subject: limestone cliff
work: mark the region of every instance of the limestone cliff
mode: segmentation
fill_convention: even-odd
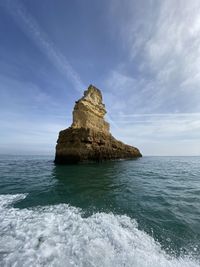
[[[133,158],[142,156],[140,152],[137,148],[124,144],[116,139],[110,134],[109,125],[104,119],[106,113],[105,106],[102,102],[102,96],[101,91],[94,86],[90,85],[84,93],[84,96],[76,102],[73,113],[73,121],[71,127],[60,132],[56,148],[55,163],[61,164],[74,163],[89,161],[97,161],[117,159],[122,159]]]
[[[73,113],[73,119],[72,128],[87,128],[92,129],[96,131],[102,131],[108,134],[109,132],[109,124],[104,120],[104,116],[106,113],[105,106],[102,102],[102,98],[101,91],[95,87],[91,85],[90,85],[86,91],[84,92],[84,96],[78,101],[76,102]]]

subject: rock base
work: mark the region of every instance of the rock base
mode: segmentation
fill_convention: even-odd
[[[65,130],[64,130],[59,133],[59,137],[57,143],[56,149],[55,164],[67,164],[83,162],[92,161],[100,162],[101,161],[121,159],[128,159],[140,157],[142,156],[140,152],[137,148],[127,145],[115,139],[110,133],[100,132],[93,129],[87,128],[75,128],[71,127]]]

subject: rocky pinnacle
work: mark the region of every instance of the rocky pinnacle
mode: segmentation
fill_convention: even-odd
[[[55,164],[65,164],[82,162],[93,161],[98,161],[98,162],[106,160],[123,159],[129,159],[143,156],[137,148],[125,144],[117,140],[111,135],[110,130],[109,123],[105,121],[104,117],[106,113],[105,106],[102,101],[102,96],[101,91],[92,85],[84,92],[84,96],[76,102],[73,112],[73,121],[71,127],[61,131],[58,138],[56,149]]]

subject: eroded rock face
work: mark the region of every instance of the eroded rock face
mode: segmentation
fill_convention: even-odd
[[[71,127],[76,128],[88,128],[93,129],[97,131],[102,131],[108,133],[109,133],[109,124],[104,120],[104,116],[106,113],[105,106],[102,102],[102,95],[100,90],[95,87],[91,85],[90,85],[86,91],[84,92],[84,96],[79,100],[76,102],[73,113],[73,122]]]
[[[83,162],[86,161],[97,161],[117,159],[122,159],[140,157],[142,156],[140,152],[137,148],[123,144],[123,143],[115,139],[109,132],[109,124],[103,119],[106,113],[105,106],[102,102],[102,96],[101,91],[94,86],[90,85],[84,93],[84,96],[76,102],[73,113],[73,123],[69,128],[60,132],[56,148],[56,152],[55,163],[62,164]]]

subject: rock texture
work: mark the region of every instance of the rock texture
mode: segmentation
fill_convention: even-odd
[[[117,159],[129,159],[143,156],[137,148],[127,145],[115,139],[111,134],[109,130],[109,124],[103,119],[106,113],[105,106],[102,102],[102,96],[101,91],[94,86],[90,85],[84,93],[84,96],[76,102],[73,113],[73,123],[70,127],[60,132],[57,143],[56,150],[55,163],[61,164],[75,163],[89,161],[99,161]]]

